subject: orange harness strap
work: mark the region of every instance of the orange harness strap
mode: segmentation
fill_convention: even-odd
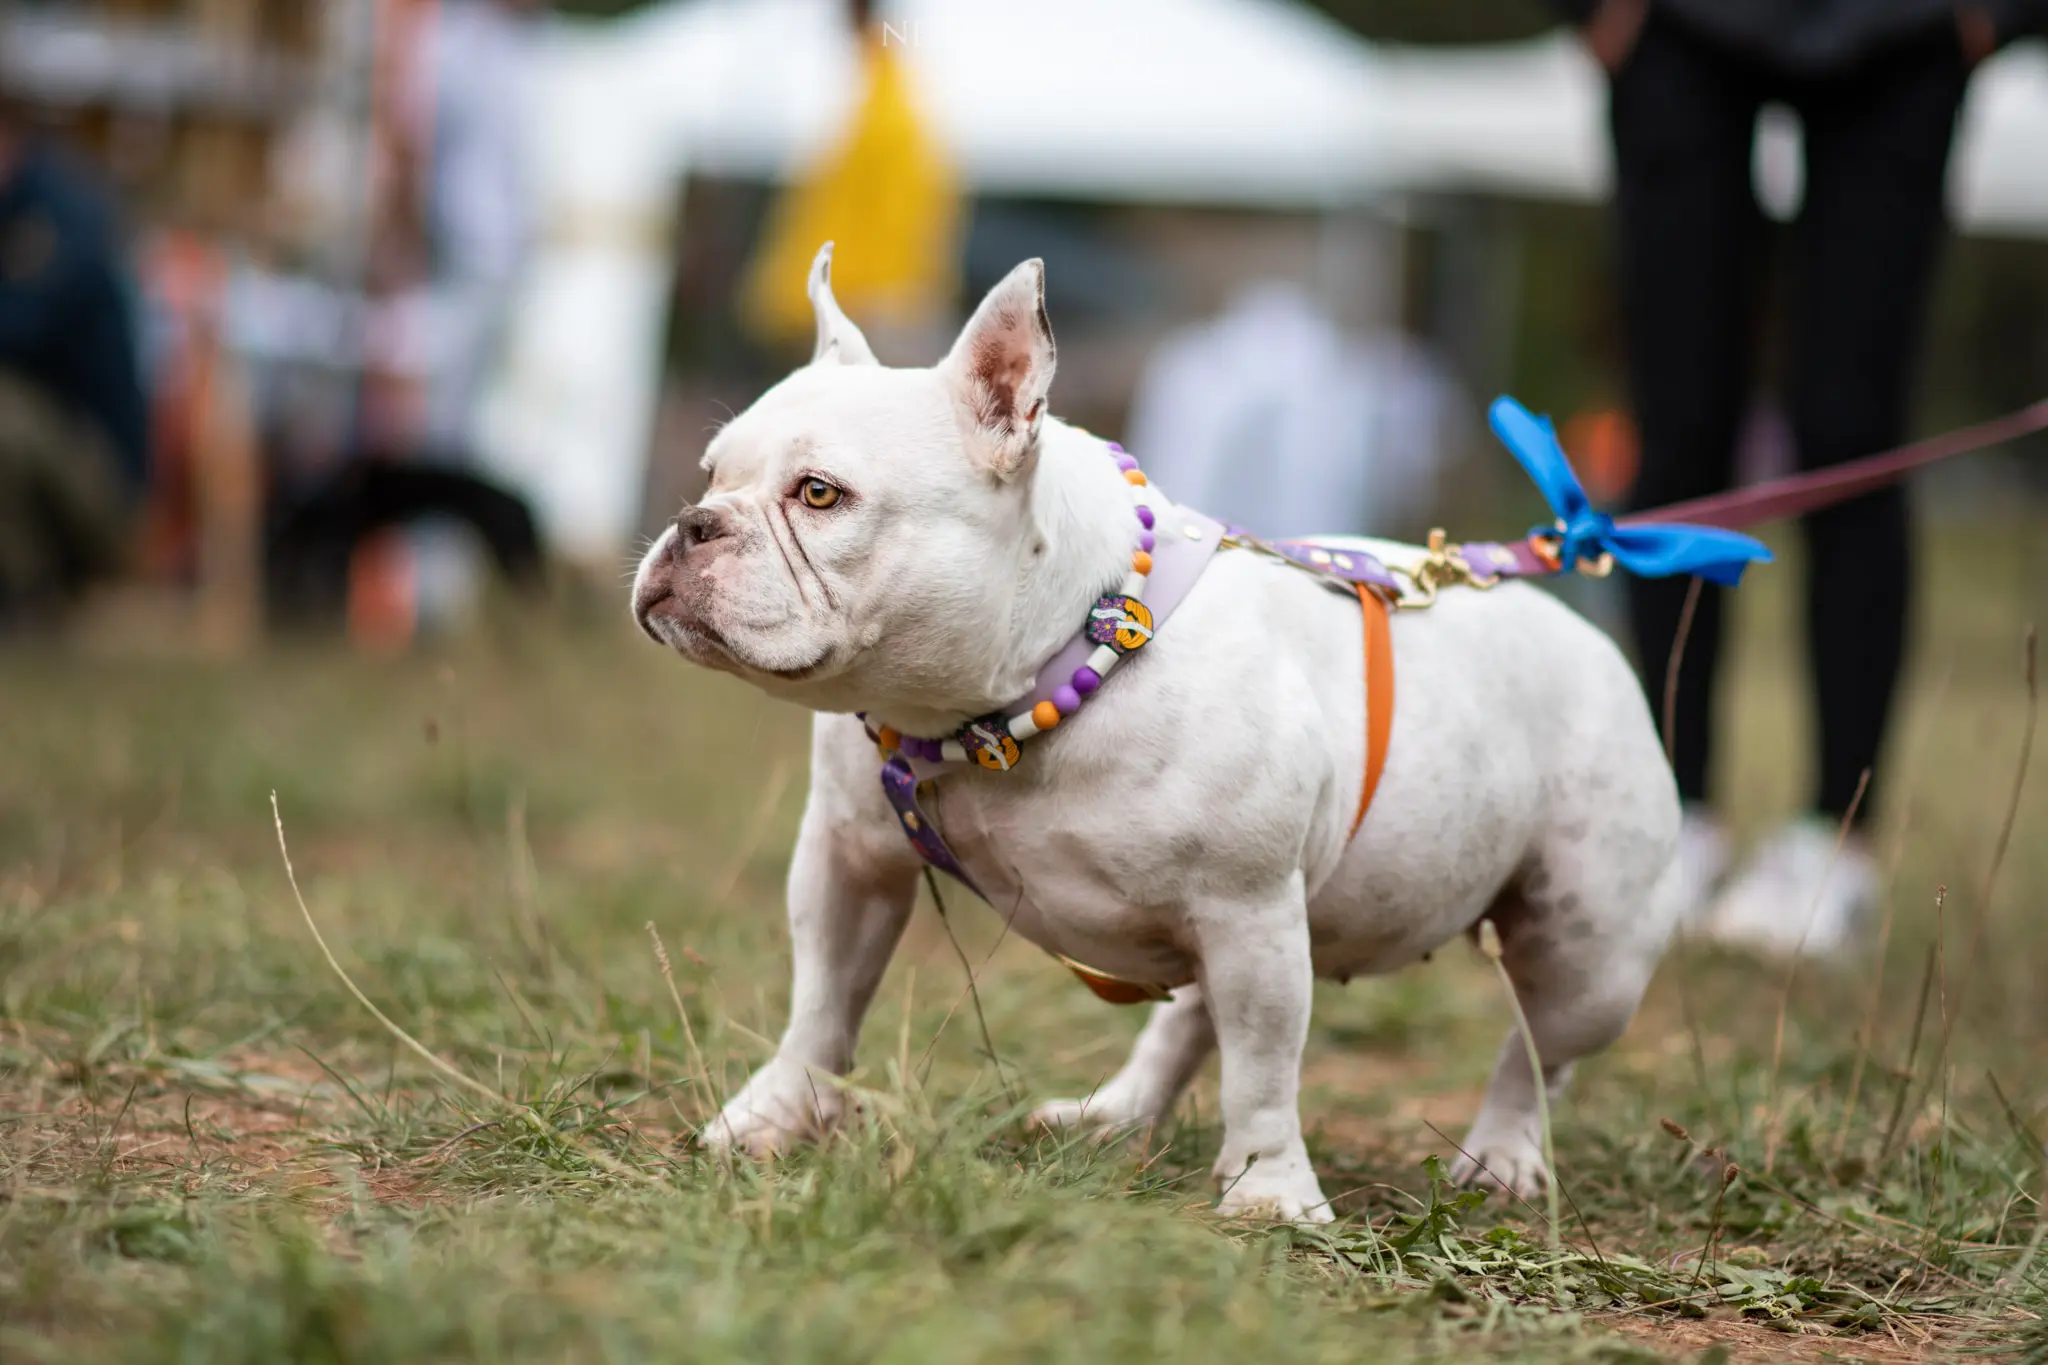
[[[1363,617],[1366,742],[1363,785],[1350,833],[1355,836],[1366,815],[1383,772],[1393,719],[1394,677],[1388,610],[1384,602],[1363,584],[1356,585]]]
[[[1356,586],[1363,617],[1366,747],[1363,787],[1350,832],[1354,837],[1369,808],[1384,767],[1391,730],[1394,694],[1393,658],[1386,604],[1363,585]],[[1141,982],[1113,975],[1060,954],[1053,955],[1105,1002],[1122,1005],[1170,999],[1172,990],[1190,983],[1186,980],[1169,983]]]

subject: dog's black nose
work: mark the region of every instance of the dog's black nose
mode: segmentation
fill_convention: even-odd
[[[679,513],[674,522],[676,533],[672,548],[677,559],[698,546],[730,535],[732,528],[727,516],[718,510],[697,506],[689,506]]]

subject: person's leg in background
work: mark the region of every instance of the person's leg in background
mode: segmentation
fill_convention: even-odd
[[[1791,415],[1800,464],[1809,470],[1879,452],[1905,440],[1910,400],[1936,260],[1945,234],[1944,187],[1949,148],[1967,74],[1953,25],[1948,24],[1793,93],[1804,127],[1807,188],[1795,235]],[[1766,842],[1750,869],[1731,886],[1716,917],[1755,926],[1761,937],[1822,954],[1848,946],[1857,917],[1879,890],[1875,864],[1856,840],[1835,860],[1838,827],[1877,757],[1901,669],[1912,573],[1907,492],[1895,487],[1813,515],[1804,523],[1809,557],[1807,619],[1820,734],[1818,786],[1812,813]],[[1856,812],[1865,824],[1874,803],[1867,792]]]
[[[1640,472],[1630,500],[1637,510],[1723,490],[1732,482],[1737,436],[1752,376],[1752,343],[1765,229],[1751,184],[1752,144],[1763,84],[1739,59],[1691,35],[1653,11],[1633,50],[1613,78],[1610,115],[1615,154],[1619,279],[1630,395],[1641,438]],[[1701,594],[1680,668],[1672,743],[1679,788],[1689,808],[1676,872],[1664,885],[1686,914],[1697,909],[1727,865],[1727,839],[1706,811],[1713,696],[1721,632],[1722,590],[1709,587]],[[1690,584],[1684,578],[1629,581],[1631,623],[1645,687],[1662,724],[1665,675]]]

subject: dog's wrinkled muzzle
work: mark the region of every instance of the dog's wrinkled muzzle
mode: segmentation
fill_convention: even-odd
[[[667,645],[673,642],[656,628],[656,620],[661,617],[681,621],[677,576],[682,570],[685,541],[672,526],[665,530],[643,559],[636,575],[633,593],[632,610],[635,621],[648,636],[657,643]]]

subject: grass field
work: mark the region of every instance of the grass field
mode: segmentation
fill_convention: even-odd
[[[1556,1251],[1540,1212],[1435,1188],[1428,1167],[1469,1119],[1508,1008],[1486,964],[1460,943],[1402,977],[1320,988],[1304,1087],[1312,1153],[1346,1217],[1325,1234],[1222,1223],[1210,1214],[1214,1064],[1172,1129],[1143,1146],[1033,1139],[1016,1120],[1032,1099],[1087,1090],[1117,1064],[1140,1016],[1103,1006],[961,892],[947,898],[997,1056],[988,1057],[953,946],[927,903],[882,991],[854,1077],[869,1118],[819,1150],[764,1168],[695,1155],[686,1134],[770,1047],[787,987],[779,883],[804,790],[804,717],[669,659],[629,631],[622,608],[498,616],[468,639],[393,662],[302,644],[232,664],[129,649],[0,654],[0,1361],[1381,1361],[1469,1354],[1552,1360],[2048,1358],[2048,1255],[2038,1256],[2048,1084],[2048,776],[2011,801],[2029,710],[2020,639],[2048,584],[2038,523],[1943,539],[1931,559],[1908,703],[1879,783],[1895,913],[1882,958],[1797,975],[1694,947],[1675,952],[1627,1039],[1584,1069],[1556,1133],[1566,1206]],[[1743,594],[1727,788],[1752,830],[1795,804],[1804,731],[1789,571],[1765,570]],[[287,883],[269,803],[274,790],[307,906],[346,972],[438,1065],[411,1050],[356,1000],[324,959]]]

